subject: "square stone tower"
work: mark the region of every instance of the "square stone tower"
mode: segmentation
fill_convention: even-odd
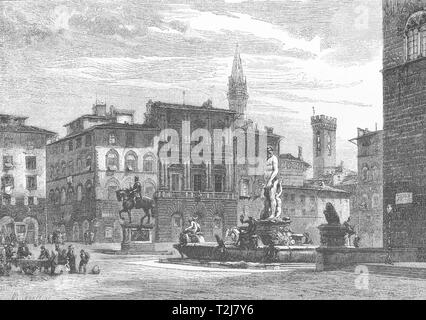
[[[336,141],[337,119],[323,115],[311,116],[311,123],[313,131],[313,177],[316,179],[328,174],[334,172],[336,165]]]

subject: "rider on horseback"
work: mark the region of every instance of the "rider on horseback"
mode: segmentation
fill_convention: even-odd
[[[140,182],[139,181],[139,177],[135,176],[134,180],[134,184],[132,188],[131,187],[129,191],[130,195],[134,198],[135,203],[137,203],[142,197],[142,186]]]

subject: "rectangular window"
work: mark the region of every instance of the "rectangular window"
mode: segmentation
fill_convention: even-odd
[[[414,47],[413,51],[414,55],[413,59],[417,58],[419,54],[418,45],[419,34],[417,29],[415,29],[414,32],[414,44],[413,49]]]
[[[135,145],[135,133],[133,132],[127,132],[126,135],[126,147],[134,147]]]
[[[220,175],[215,175],[215,192],[223,192],[223,177]]]
[[[62,143],[61,146],[61,153],[64,153],[65,151],[65,144]]]
[[[88,133],[85,137],[85,146],[88,147],[92,145],[92,136],[89,134]]]
[[[172,191],[180,191],[180,175],[178,174],[172,174],[172,176],[171,183],[172,183],[171,187]]]
[[[240,188],[240,197],[249,197],[249,180],[244,179],[244,180],[241,181]]]
[[[70,140],[68,143],[68,150],[71,151],[73,150],[73,140]]]
[[[26,183],[27,181],[27,190],[36,190],[37,188],[37,176],[27,176]]]
[[[13,168],[13,156],[3,156],[3,170],[8,170]]]
[[[82,147],[82,138],[80,137],[76,139],[76,149],[77,149]]]
[[[193,179],[194,191],[202,191],[202,181],[201,177],[202,178],[200,174],[194,174]]]
[[[424,29],[423,31],[422,29],[421,36],[421,55],[424,57],[426,57],[426,29]]]
[[[34,202],[34,198],[35,197],[32,196],[28,197],[28,205],[34,205],[35,203]]]
[[[291,194],[290,197],[290,199],[293,203],[295,200],[295,194]]]
[[[26,169],[29,170],[35,170],[37,166],[36,159],[36,157],[34,156],[26,156]]]

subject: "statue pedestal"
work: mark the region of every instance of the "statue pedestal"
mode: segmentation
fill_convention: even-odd
[[[347,233],[347,228],[339,224],[329,225],[331,224],[323,224],[318,227],[320,231],[321,245],[321,247],[345,247],[345,237]]]
[[[121,224],[123,235],[123,240],[121,244],[121,252],[127,254],[136,254],[145,252],[152,251],[152,239],[153,235],[152,233],[153,229],[153,225],[145,225],[141,226],[138,224],[133,224],[123,223]]]
[[[291,221],[289,220],[261,220],[256,222],[256,229],[255,233],[259,236],[263,244],[269,246],[269,245],[280,246],[286,246],[290,245],[291,237],[290,230],[289,225],[290,227]]]

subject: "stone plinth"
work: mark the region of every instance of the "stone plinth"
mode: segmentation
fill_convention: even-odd
[[[384,264],[389,253],[385,248],[359,248],[337,247],[321,247],[316,249],[317,252],[316,257],[316,271],[323,271],[336,270],[338,269],[372,263]],[[418,261],[418,249],[414,248],[404,248],[402,249],[393,249],[390,253],[392,262],[411,262]]]
[[[285,245],[290,245],[291,237],[289,226],[290,226],[291,222],[290,220],[261,220],[256,222],[256,229],[255,233],[259,236],[263,244],[269,246],[269,245],[280,246]]]
[[[343,226],[339,224],[325,224],[319,226],[321,242],[321,247],[345,247],[345,237],[347,233],[347,229]]]
[[[121,223],[123,235],[123,240],[121,244],[121,252],[128,254],[136,254],[141,253],[152,250],[152,231],[153,227],[151,225],[143,226],[136,224]]]

